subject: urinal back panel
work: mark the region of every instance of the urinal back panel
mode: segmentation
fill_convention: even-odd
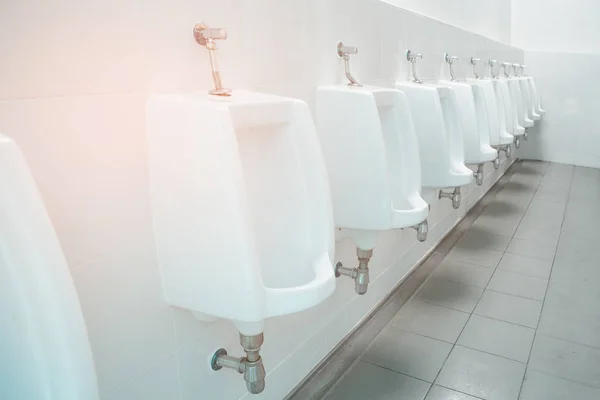
[[[448,152],[448,140],[444,118],[444,113],[437,88],[430,86],[425,86],[404,82],[398,82],[396,87],[405,94],[409,104],[415,128],[419,151],[419,157],[421,164],[421,178],[423,187],[436,187],[447,176],[450,169],[450,158]]]
[[[480,140],[477,122],[477,118],[472,87],[468,84],[455,82],[442,82],[448,85],[453,90],[460,113],[460,120],[462,131],[463,150],[465,163],[470,164],[479,162],[480,156]]]
[[[498,146],[500,143],[500,119],[497,101],[492,80],[482,80],[477,80],[477,84],[480,86],[486,104],[489,136],[489,144],[493,146]]]

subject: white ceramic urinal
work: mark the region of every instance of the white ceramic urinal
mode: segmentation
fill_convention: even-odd
[[[497,158],[497,151],[491,148],[489,141],[489,131],[486,111],[485,100],[479,88],[469,83],[464,83],[452,81],[440,81],[440,84],[450,87],[453,91],[456,97],[461,119],[465,164],[481,164],[492,161]],[[474,103],[477,96],[479,103]]]
[[[469,81],[481,88],[485,100],[485,104],[487,108],[487,114],[489,126],[490,140],[490,145],[496,148],[512,144],[514,141],[514,136],[508,133],[506,129],[506,120],[503,102],[501,99],[501,94],[496,92],[494,89],[494,81],[487,79],[474,79]]]
[[[509,85],[509,80],[501,78],[494,80],[495,89],[497,94],[497,98],[503,106],[506,124],[506,128],[507,132],[515,137],[515,138],[521,136],[525,133],[525,128],[519,124],[518,113],[518,106],[516,103],[516,98],[511,95],[511,88]]]
[[[300,100],[237,90],[231,97],[208,96],[203,94],[178,94],[153,96],[148,102],[147,115],[152,211],[165,297],[169,304],[217,317],[232,320],[241,334],[247,337],[262,335],[265,318],[298,312],[317,305],[331,295],[336,286],[332,259],[334,252],[333,219],[327,175],[317,136],[308,106]]]
[[[547,111],[541,108],[541,103],[539,93],[537,89],[537,86],[533,77],[528,76],[526,78],[529,80],[529,84],[533,94],[534,104],[534,110],[541,116],[543,116],[546,112]]]
[[[395,87],[406,94],[411,110],[418,141],[421,164],[422,187],[428,189],[457,188],[469,184],[473,177],[472,171],[465,166],[464,147],[462,135],[461,119],[456,97],[452,89],[446,86],[411,82],[397,82]],[[458,208],[460,204],[460,190],[453,200],[453,207]]]
[[[540,115],[535,111],[534,106],[534,102],[533,93],[530,88],[529,81],[527,77],[520,76],[516,78],[520,81],[519,82],[522,96],[527,117],[534,122],[540,120]]]
[[[517,111],[518,123],[521,126],[525,128],[529,128],[534,126],[534,121],[529,118],[520,83],[520,79],[516,77],[512,77],[508,79],[509,83],[510,91],[513,103]]]
[[[0,400],[98,400],[99,396],[91,350],[85,325],[75,288],[65,259],[40,195],[22,154],[16,144],[9,138],[0,133],[0,236]]]
[[[317,127],[328,172],[332,195],[335,226],[350,230],[350,235],[360,249],[368,250],[374,247],[378,231],[412,227],[425,220],[428,214],[428,204],[420,197],[421,183],[420,165],[417,141],[408,103],[404,94],[394,89],[365,86],[332,85],[319,87],[317,94]]]

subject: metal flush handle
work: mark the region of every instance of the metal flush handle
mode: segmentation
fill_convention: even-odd
[[[493,59],[489,59],[488,62],[489,67],[490,65],[490,70],[492,78],[498,78],[498,77],[495,73],[495,65],[497,64],[497,60]]]
[[[419,78],[416,71],[416,63],[417,59],[422,59],[422,54],[418,53],[414,53],[409,49],[408,49],[405,54],[406,54],[406,58],[411,64],[413,78],[413,82],[421,84],[422,82]]]
[[[348,86],[362,86],[352,75],[350,71],[350,67],[349,62],[350,58],[349,55],[353,55],[358,54],[358,48],[354,46],[346,46],[340,41],[337,46],[337,52],[338,56],[344,60],[345,71],[345,75],[349,81]]]
[[[510,66],[513,64],[506,62],[501,63],[501,64],[503,68],[505,77],[508,78],[510,77],[509,72],[510,70]]]
[[[455,77],[452,65],[455,60],[458,60],[458,57],[454,56],[450,56],[448,53],[444,53],[444,61],[448,63],[450,76],[451,77],[451,81],[457,81],[456,77]]]
[[[480,79],[483,78],[479,75],[478,74],[476,70],[477,64],[482,60],[479,58],[470,57],[470,62],[473,67],[473,73],[476,79]]]
[[[517,63],[513,63],[512,65],[514,73],[515,76],[519,76],[518,70],[520,69],[521,65]]]
[[[193,31],[193,35],[197,43],[208,49],[214,86],[214,89],[210,90],[208,94],[222,96],[230,96],[232,91],[223,87],[221,77],[216,58],[216,40],[223,40],[227,39],[227,31],[223,28],[210,28],[203,22],[202,22],[195,25]]]

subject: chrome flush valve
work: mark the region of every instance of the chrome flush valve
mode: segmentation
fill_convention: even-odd
[[[457,188],[454,188],[453,192],[445,192],[442,190],[439,191],[439,199],[446,198],[451,199],[452,201],[452,207],[455,209],[459,209],[461,202],[462,198],[461,197],[460,187],[455,187]]]
[[[209,91],[209,94],[221,96],[230,96],[232,92],[231,89],[223,88],[221,77],[216,58],[216,40],[223,40],[227,39],[227,33],[226,29],[220,28],[210,28],[203,22],[194,25],[193,34],[196,42],[207,49],[209,53],[213,81],[215,88]]]
[[[504,74],[506,78],[510,78],[509,71],[510,73],[510,68],[512,64],[507,62],[504,62],[500,65],[502,65]]]
[[[248,336],[240,334],[240,343],[246,353],[245,357],[238,358],[227,355],[227,351],[222,348],[216,351],[213,355],[210,363],[213,370],[218,371],[224,367],[235,370],[241,374],[243,374],[247,389],[250,393],[255,394],[261,393],[265,387],[265,382],[266,374],[262,360],[259,353],[265,337],[261,333],[257,335]]]
[[[482,60],[479,58],[470,57],[470,62],[473,67],[473,73],[476,79],[482,79],[482,78],[477,72],[477,64]]]
[[[408,49],[405,54],[407,59],[411,64],[412,73],[413,77],[413,82],[421,84],[422,83],[423,83],[419,78],[416,71],[416,65],[417,59],[422,59],[422,54],[418,53],[414,53],[409,49]]]
[[[482,164],[478,164],[478,168],[476,172],[473,172],[473,176],[475,177],[477,186],[481,186],[483,184],[484,174],[484,165]]]
[[[342,263],[338,262],[335,267],[335,274],[338,278],[343,275],[349,277],[355,281],[355,292],[360,295],[364,295],[368,291],[369,275],[368,264],[372,256],[373,250],[364,250],[357,248],[357,255],[359,263],[358,268],[350,268],[344,267]]]
[[[489,59],[488,62],[489,67],[490,65],[490,71],[492,78],[497,79],[498,77],[495,73],[495,67],[497,63],[497,60],[493,59]]]
[[[338,56],[344,60],[345,72],[346,77],[350,81],[347,86],[363,86],[351,75],[350,70],[349,61],[350,57],[348,56],[358,54],[358,48],[354,46],[346,46],[340,41],[337,46],[337,52]]]
[[[454,72],[452,66],[454,61],[459,59],[455,56],[451,56],[447,53],[444,53],[444,59],[447,64],[448,64],[450,77],[451,77],[450,81],[457,81],[456,76],[455,78]]]
[[[520,64],[516,63],[512,63],[513,71],[514,76],[518,77],[519,75]]]

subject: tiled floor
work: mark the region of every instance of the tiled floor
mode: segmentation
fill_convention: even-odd
[[[501,400],[600,400],[600,170],[537,162],[523,162],[518,165],[509,182],[490,204],[440,265],[438,269],[373,342],[356,366],[340,381],[329,395],[327,400],[467,400],[478,399]]]

